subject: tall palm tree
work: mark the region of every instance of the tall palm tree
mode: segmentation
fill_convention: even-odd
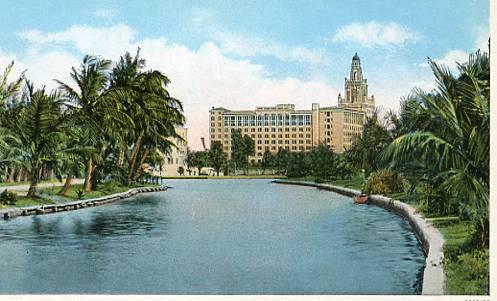
[[[170,95],[167,89],[170,81],[164,74],[156,70],[144,71],[145,60],[140,57],[140,48],[134,57],[128,53],[121,57],[112,73],[109,94],[121,101],[121,105],[126,108],[126,114],[131,118],[133,127],[126,127],[125,138],[121,140],[119,152],[118,163],[122,164],[125,150],[124,143],[128,143],[131,147],[126,181],[129,185],[139,177],[143,165],[156,150],[166,154],[174,145],[168,137],[178,137],[175,131],[175,126],[184,124],[183,108],[181,102]]]
[[[64,122],[63,118],[62,109],[63,102],[58,93],[47,94],[44,87],[40,89],[35,90],[32,83],[26,82],[26,90],[23,96],[22,109],[22,113],[19,120],[15,121],[16,132],[21,143],[23,160],[30,175],[30,185],[27,196],[35,196],[38,182],[40,180],[43,167],[54,158],[59,146],[59,142],[62,138]]]
[[[2,171],[6,170],[5,176],[9,175],[11,180],[20,163],[17,159],[19,152],[19,141],[13,131],[13,123],[16,119],[16,112],[11,111],[12,104],[15,104],[21,96],[19,95],[24,78],[24,72],[18,77],[12,81],[8,81],[14,66],[14,61],[12,61],[4,70],[3,74],[0,74],[0,164],[2,167]]]
[[[105,142],[105,137],[106,131],[111,131],[120,128],[124,128],[127,119],[120,104],[112,97],[106,94],[109,82],[109,78],[108,74],[111,62],[108,60],[98,58],[94,56],[86,55],[79,69],[73,67],[70,75],[76,85],[75,89],[68,84],[58,81],[60,88],[74,111],[73,118],[73,123],[82,128],[82,135],[80,143],[82,146],[95,148],[94,152],[85,156],[86,163],[85,176],[85,191],[91,191],[91,187],[92,175],[96,168],[97,162],[101,155],[98,151]]]
[[[163,153],[169,152],[171,148],[176,146],[170,140],[171,137],[182,139],[175,131],[175,126],[183,125],[185,121],[182,105],[180,101],[170,96],[167,86],[170,82],[168,78],[162,73],[155,70],[151,70],[140,74],[137,79],[137,84],[133,99],[133,103],[130,107],[129,114],[134,121],[136,138],[134,142],[133,151],[130,160],[128,178],[128,183],[135,181],[139,177],[143,163],[145,162],[153,151],[157,150]]]
[[[392,166],[404,164],[408,162],[416,162],[426,170],[431,170],[434,176],[434,180],[441,183],[440,188],[447,192],[452,200],[460,205],[461,211],[471,216],[480,235],[480,241],[488,241],[489,164],[490,92],[490,67],[488,54],[478,52],[471,55],[467,63],[458,65],[459,76],[455,76],[449,68],[430,61],[431,66],[437,83],[437,90],[427,93],[417,89],[407,105],[405,115],[411,125],[411,131],[395,139],[386,149],[383,155],[383,160]]]

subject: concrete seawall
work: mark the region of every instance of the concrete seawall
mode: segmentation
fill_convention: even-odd
[[[142,187],[138,188],[132,188],[127,191],[97,198],[81,200],[71,202],[56,204],[15,208],[4,209],[0,210],[0,216],[6,219],[8,219],[20,216],[25,216],[47,214],[81,209],[91,207],[102,205],[118,201],[123,199],[128,198],[140,193],[163,191],[167,190],[167,187]]]
[[[408,221],[423,247],[426,257],[423,275],[422,292],[423,295],[443,295],[445,286],[445,276],[443,266],[443,262],[444,256],[443,252],[444,240],[442,234],[421,216],[414,207],[396,200],[380,195],[371,195],[367,203],[376,205],[391,211],[403,217]],[[273,183],[307,186],[335,192],[344,195],[352,197],[358,196],[361,192],[356,190],[327,184],[322,184],[310,182],[304,182],[285,180],[274,180]]]

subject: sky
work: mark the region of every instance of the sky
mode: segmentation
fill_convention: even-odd
[[[377,105],[384,110],[397,109],[400,101],[415,87],[429,90],[434,88],[433,76],[427,62],[428,57],[449,67],[457,73],[456,62],[464,62],[475,49],[485,49],[489,33],[489,2],[482,0],[428,0],[408,1],[386,0],[380,1],[352,0],[344,1],[318,0],[296,1],[166,1],[162,0],[130,1],[0,0],[0,71],[13,59],[17,75],[25,69],[28,78],[38,86],[44,85],[51,89],[58,88],[55,79],[71,84],[69,73],[72,66],[79,66],[85,54],[92,54],[115,61],[127,51],[134,53],[139,46],[142,57],[147,60],[147,68],[160,70],[171,79],[170,93],[183,102],[187,121],[189,146],[196,150],[201,148],[200,137],[208,137],[208,111],[212,106],[238,110],[292,102],[298,109],[309,109],[315,101],[322,106],[336,106],[338,93],[343,92],[344,79],[349,73],[352,56],[357,52],[361,59],[364,75],[368,80],[370,94],[374,94]]]

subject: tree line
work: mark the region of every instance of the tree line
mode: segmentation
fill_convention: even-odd
[[[146,60],[140,57],[140,48],[134,56],[127,52],[116,62],[90,55],[86,55],[79,67],[72,67],[70,71],[71,82],[56,81],[58,88],[48,92],[45,87],[37,87],[22,74],[14,80],[8,80],[15,62],[10,63],[0,77],[0,177],[3,181],[10,182],[28,180],[30,184],[28,196],[35,196],[38,183],[44,178],[48,178],[52,175],[61,180],[66,177],[61,194],[66,194],[74,177],[84,176],[84,190],[88,192],[96,188],[97,184],[105,180],[111,179],[130,186],[141,177],[147,165],[157,161],[161,154],[168,153],[174,145],[169,138],[178,137],[174,128],[184,124],[185,120],[181,101],[171,96],[168,90],[169,78],[159,70],[146,70]]]

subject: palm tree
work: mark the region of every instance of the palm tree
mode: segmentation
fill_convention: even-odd
[[[141,173],[143,165],[154,152],[168,153],[174,145],[169,138],[173,137],[183,139],[176,134],[175,126],[184,124],[183,108],[181,102],[171,96],[167,89],[170,81],[163,73],[155,70],[143,71],[145,60],[140,57],[140,48],[134,57],[128,52],[122,57],[113,70],[109,94],[120,101],[122,106],[126,108],[126,113],[132,121],[133,127],[127,129],[119,151],[119,158],[123,158],[125,150],[123,145],[126,140],[132,147],[129,159],[127,178],[127,184],[137,180]]]
[[[392,140],[391,136],[386,125],[381,123],[378,115],[379,111],[375,111],[372,116],[366,119],[362,135],[354,138],[351,148],[346,150],[347,156],[351,161],[353,167],[359,170],[364,170],[366,176],[379,168],[379,164],[378,160],[380,154],[383,150]]]
[[[46,164],[54,159],[56,153],[59,148],[59,142],[62,138],[64,122],[62,111],[63,102],[58,93],[52,92],[49,96],[45,91],[45,87],[35,90],[32,83],[26,82],[26,90],[23,97],[23,102],[18,105],[22,106],[22,113],[20,119],[15,121],[16,132],[21,143],[23,160],[30,175],[30,185],[27,196],[35,196],[37,185],[41,177],[42,169]]]
[[[417,89],[406,106],[404,117],[410,122],[411,131],[397,138],[388,146],[383,154],[383,160],[393,166],[403,165],[407,162],[415,162],[425,170],[430,170],[434,180],[440,183],[440,188],[449,194],[450,201],[460,204],[461,213],[471,216],[480,235],[480,241],[488,243],[489,162],[490,94],[490,70],[488,54],[478,52],[471,55],[467,63],[458,65],[459,76],[454,76],[449,68],[430,61],[430,64],[437,82],[437,89],[429,94]]]
[[[108,71],[111,63],[109,60],[101,59],[94,56],[86,55],[78,71],[74,66],[70,75],[76,85],[77,89],[74,89],[68,84],[58,81],[60,88],[74,111],[73,117],[73,123],[77,126],[81,126],[82,130],[81,145],[87,147],[93,147],[96,151],[85,156],[86,163],[85,176],[85,191],[88,192],[92,190],[92,176],[97,166],[97,161],[103,156],[99,151],[103,149],[105,145],[106,139],[105,135],[120,128],[124,128],[129,120],[120,105],[113,96],[106,93],[109,81]]]
[[[18,167],[21,165],[17,159],[19,152],[19,141],[13,131],[13,123],[17,118],[16,113],[11,110],[12,105],[18,101],[20,95],[19,94],[24,78],[24,72],[17,78],[13,81],[9,81],[9,77],[12,72],[14,65],[14,60],[4,70],[3,74],[0,74],[0,163],[2,166],[2,170],[6,171],[5,175],[9,174],[9,179],[13,181],[13,176],[17,168],[19,174],[21,173]]]

